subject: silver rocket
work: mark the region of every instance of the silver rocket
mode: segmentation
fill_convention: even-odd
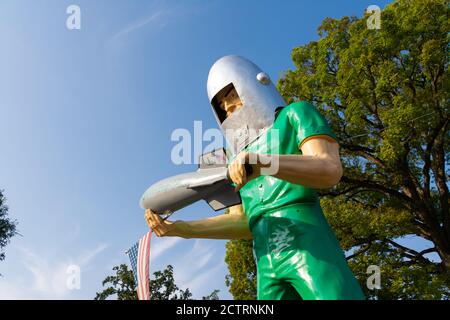
[[[161,215],[168,215],[189,205],[202,199],[206,201],[213,210],[217,211],[241,203],[241,199],[239,193],[235,191],[234,187],[228,176],[227,161],[224,149],[218,149],[206,154],[202,155],[199,162],[199,168],[194,172],[177,175],[169,178],[164,179],[154,184],[145,191],[140,201],[140,206],[144,209],[150,209],[154,212]],[[251,166],[246,165],[247,174],[251,174]]]

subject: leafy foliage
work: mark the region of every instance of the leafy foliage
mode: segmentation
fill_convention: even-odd
[[[137,293],[135,289],[137,285],[134,280],[133,273],[126,264],[121,264],[121,265],[113,267],[113,271],[115,271],[115,275],[109,276],[104,279],[102,283],[103,286],[109,285],[106,289],[96,294],[95,300],[104,300],[110,297],[116,296],[118,300],[137,300],[138,298]],[[153,273],[154,279],[150,281],[150,295],[152,300],[191,300],[192,295],[189,289],[184,290],[180,290],[176,284],[173,275],[173,267],[169,264],[164,271],[157,271]],[[219,290],[214,290],[210,295],[201,298],[204,300],[219,300],[218,294]]]
[[[12,237],[16,234],[16,230],[17,222],[12,220],[8,217],[8,212],[9,208],[6,204],[6,200],[3,194],[3,190],[0,190],[0,261],[5,260],[5,254],[4,249],[9,242]]]
[[[216,289],[217,290],[215,290],[210,294],[206,296],[202,297],[202,300],[220,300],[218,294],[221,291]]]
[[[164,271],[158,271],[154,273],[154,280],[151,280],[150,287],[152,300],[189,300],[192,296],[191,292],[187,289],[183,291],[179,289],[175,282],[173,275],[173,267],[169,264]]]
[[[370,299],[449,299],[450,285],[450,221],[448,184],[450,103],[449,54],[450,9],[447,2],[442,0],[398,0],[387,6],[381,13],[381,29],[367,29],[367,16],[361,17],[326,18],[318,29],[320,39],[295,48],[291,55],[296,69],[285,71],[277,86],[288,103],[300,100],[312,101],[327,119],[338,137],[345,174],[336,188],[321,191],[321,205],[342,246],[348,253],[349,264]],[[249,292],[254,292],[255,267],[250,264],[251,245],[231,240],[227,247],[227,261],[230,272],[226,282],[235,298],[250,297]],[[381,270],[381,290],[368,290],[366,284],[368,265],[378,265]],[[406,237],[430,240],[433,246],[419,252],[401,244],[399,240]],[[430,254],[438,255],[438,259],[431,259]]]
[[[336,188],[322,192],[322,206],[344,249],[350,250],[349,263],[365,289],[366,269],[369,264],[380,265],[382,274],[382,290],[366,292],[370,298],[387,299],[449,299],[450,247],[450,222],[448,181],[450,101],[449,84],[449,8],[445,1],[435,0],[412,1],[400,0],[386,6],[381,15],[381,30],[369,30],[366,25],[367,16],[362,18],[325,19],[319,29],[320,40],[293,49],[292,56],[296,69],[287,71],[277,85],[287,101],[304,100],[313,101],[328,119],[339,139],[344,170],[344,177]],[[433,246],[420,252],[401,245],[398,240],[409,235],[432,241]],[[438,253],[440,263],[430,259],[429,253]]]
[[[252,240],[232,240],[227,242],[226,247],[226,255],[225,262],[227,263],[229,272],[226,276],[226,285],[230,288],[229,290],[235,300],[256,300],[256,265],[253,257],[252,244]]]
[[[120,264],[122,265],[112,267],[114,272],[115,270],[115,275],[109,276],[104,279],[101,286],[109,285],[106,289],[96,294],[95,300],[104,300],[112,296],[116,295],[118,300],[138,300],[137,293],[135,290],[136,284],[135,283],[132,270],[129,270],[127,264]]]

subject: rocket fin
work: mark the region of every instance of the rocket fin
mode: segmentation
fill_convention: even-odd
[[[227,165],[227,159],[225,150],[222,147],[221,149],[217,149],[210,152],[204,154],[199,157],[199,169],[211,168],[218,167],[226,167]]]
[[[241,198],[239,194],[234,191],[234,187],[228,183],[224,183],[223,186],[219,187],[214,193],[209,195],[205,200],[213,210],[218,211],[241,203]]]

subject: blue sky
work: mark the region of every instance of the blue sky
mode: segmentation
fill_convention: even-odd
[[[290,57],[293,48],[318,38],[316,31],[324,17],[361,16],[368,5],[375,4],[382,8],[391,1],[318,1],[112,1],[102,0],[40,1],[0,0],[0,143],[2,154],[0,158],[0,188],[5,189],[11,217],[19,221],[18,229],[22,236],[15,236],[6,249],[7,259],[0,263],[0,298],[75,299],[92,299],[101,288],[101,282],[116,264],[129,262],[124,253],[147,229],[139,203],[140,196],[148,186],[160,179],[196,169],[195,165],[174,165],[169,157],[174,144],[170,138],[174,129],[183,128],[192,131],[196,120],[203,120],[203,129],[217,127],[206,96],[206,80],[209,69],[216,60],[227,54],[238,54],[253,60],[276,81],[282,72],[293,67]],[[227,269],[224,261],[225,241],[169,238],[160,239],[153,237],[151,271],[160,270],[170,263],[174,266],[176,282],[183,288],[189,287],[197,299],[219,288],[221,299],[232,298],[223,282]],[[198,203],[175,214],[175,219],[191,220],[215,215],[205,203]],[[81,9],[81,30],[67,30],[66,25],[66,7],[76,3]],[[67,267],[73,263],[81,267],[81,286],[80,290],[68,290],[66,285]]]

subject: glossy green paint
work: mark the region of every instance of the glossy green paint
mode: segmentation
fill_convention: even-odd
[[[263,175],[250,181],[241,188],[240,193],[244,210],[254,239],[254,250],[258,272],[258,299],[365,299],[361,288],[348,266],[343,253],[335,236],[328,224],[321,210],[317,193],[312,189],[285,181],[268,175]],[[245,148],[246,152],[264,154],[301,154],[299,147],[303,140],[314,135],[327,135],[336,140],[336,137],[323,117],[314,106],[303,101],[290,104],[279,111],[272,127]]]

